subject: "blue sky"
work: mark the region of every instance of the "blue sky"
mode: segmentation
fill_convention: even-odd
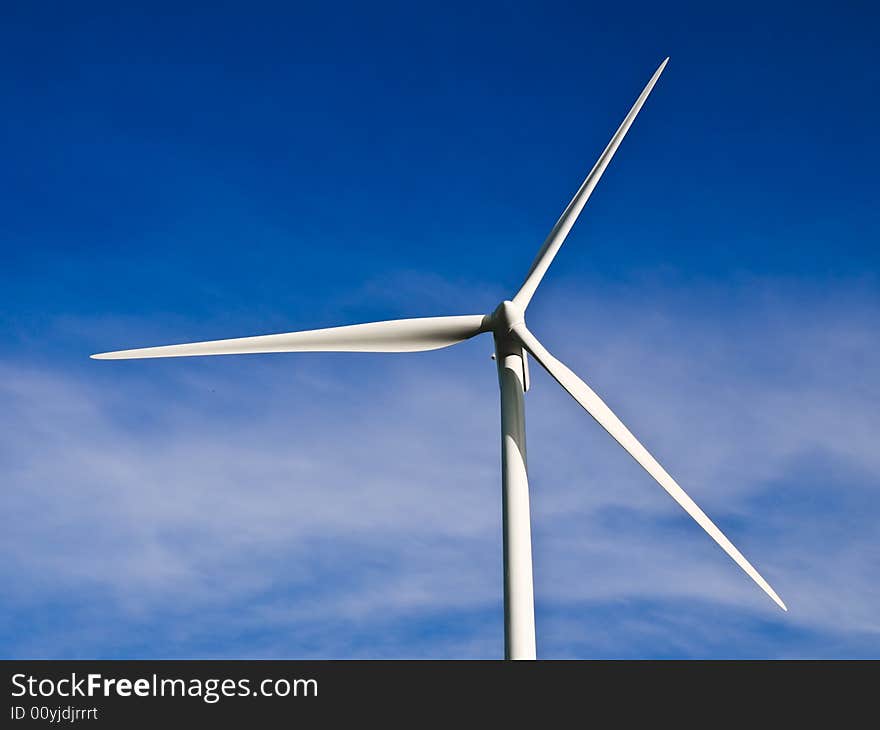
[[[537,371],[527,400],[539,657],[880,657],[880,557],[875,532],[880,513],[880,376],[877,182],[877,10],[867,3],[738,5],[725,9],[697,4],[471,3],[427,9],[403,3],[313,6],[254,3],[22,5],[6,9],[0,39],[3,98],[0,181],[0,482],[4,507],[0,655],[10,657],[498,657],[502,653],[500,506],[497,384],[488,339],[414,356],[288,355],[110,363],[89,361],[89,352],[409,316],[486,312],[516,290],[542,240],[660,60],[669,65],[533,301],[528,322],[543,342],[594,387],[777,589],[791,610],[784,615],[546,375]]]

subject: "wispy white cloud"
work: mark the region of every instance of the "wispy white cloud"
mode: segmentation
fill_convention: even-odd
[[[264,656],[495,656],[500,650],[500,532],[497,395],[488,339],[446,351],[408,356],[296,356],[100,364],[67,369],[10,360],[0,365],[0,456],[8,528],[0,537],[8,614],[50,616],[57,627],[21,619],[4,638],[4,655],[55,656],[134,654]],[[747,282],[723,291],[693,284],[685,295],[651,283],[587,293],[548,287],[532,313],[532,327],[547,346],[590,382],[775,586],[792,609],[783,616],[549,378],[535,371],[528,405],[539,629],[544,655],[706,654],[708,636],[722,621],[725,640],[710,643],[721,655],[746,645],[757,655],[880,651],[877,524],[880,459],[876,446],[880,409],[876,298],[863,282],[808,296],[784,282]],[[437,286],[430,296],[459,301],[458,285]],[[153,630],[156,641],[147,648],[133,634]]]

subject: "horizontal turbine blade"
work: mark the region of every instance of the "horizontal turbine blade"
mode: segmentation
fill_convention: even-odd
[[[581,186],[552,229],[533,263],[521,288],[513,300],[521,309],[525,310],[546,272],[584,207],[597,184],[667,64],[669,60],[668,56],[661,64],[648,83],[619,127]]]
[[[513,330],[519,337],[523,345],[563,388],[625,449],[720,546],[782,609],[787,611],[787,607],[767,582],[701,509],[674,480],[591,388],[561,362],[550,354],[523,324],[514,325]]]
[[[393,320],[297,332],[134,349],[92,355],[92,359],[131,359],[212,355],[318,351],[373,352],[408,352],[434,350],[450,346],[470,338],[483,331],[484,316],[480,315],[455,316]]]

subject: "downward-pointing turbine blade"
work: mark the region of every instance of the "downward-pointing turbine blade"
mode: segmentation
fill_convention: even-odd
[[[570,231],[619,146],[663,71],[669,59],[667,57],[661,64],[640,95],[577,192],[552,229],[534,261],[520,290],[513,300],[521,309],[525,310],[539,284]]]
[[[408,352],[434,350],[454,345],[483,331],[483,315],[465,315],[444,317],[405,319],[370,323],[315,330],[127,350],[91,355],[95,359],[129,359],[261,353],[322,351],[369,352]]]
[[[594,391],[566,366],[550,354],[522,323],[513,326],[513,330],[519,337],[523,345],[563,388],[625,449],[720,546],[782,609],[787,611],[787,607],[767,582],[693,500],[686,493],[645,448]]]

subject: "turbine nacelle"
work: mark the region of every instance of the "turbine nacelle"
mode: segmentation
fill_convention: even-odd
[[[511,300],[504,300],[491,314],[486,316],[486,326],[492,331],[495,342],[495,352],[492,357],[498,360],[500,365],[505,365],[516,372],[521,384],[523,392],[527,392],[530,388],[530,380],[527,355],[520,339],[513,330],[515,326],[525,326],[524,317],[524,309]]]

